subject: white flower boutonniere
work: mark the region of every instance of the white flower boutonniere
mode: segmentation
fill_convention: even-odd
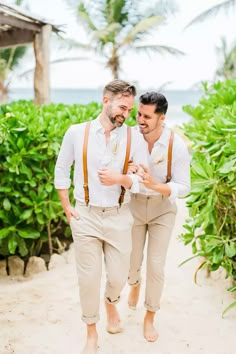
[[[113,155],[116,155],[118,150],[118,146],[119,146],[118,142],[114,142],[114,144],[112,146],[112,151]]]
[[[164,155],[163,154],[161,155],[154,156],[156,157],[152,160],[155,160],[153,161],[155,165],[156,165],[162,162],[163,160],[164,162]]]

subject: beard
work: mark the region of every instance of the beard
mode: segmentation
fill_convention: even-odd
[[[113,126],[117,127],[121,127],[125,121],[125,118],[121,115],[116,115],[114,116],[108,115],[108,117]]]

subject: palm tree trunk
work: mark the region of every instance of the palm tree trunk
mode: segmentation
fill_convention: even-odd
[[[112,54],[112,55],[107,64],[107,67],[111,69],[113,79],[119,79],[119,73],[120,63],[120,59],[117,52],[117,49],[113,47]]]
[[[8,102],[8,90],[5,86],[4,83],[0,82],[0,104],[3,104]]]

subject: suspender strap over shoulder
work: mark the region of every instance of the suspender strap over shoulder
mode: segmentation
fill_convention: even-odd
[[[169,138],[168,154],[167,168],[167,172],[166,183],[170,182],[171,178],[171,171],[172,159],[172,155],[173,145],[174,135],[173,131],[171,131],[170,140]]]
[[[89,196],[88,179],[87,158],[87,151],[89,132],[90,128],[90,124],[91,122],[90,121],[86,123],[85,130],[83,146],[83,160],[82,158],[83,164],[84,184],[83,183],[84,192],[84,196],[86,205],[90,204],[89,203]],[[126,174],[128,169],[128,163],[130,154],[131,144],[131,129],[128,125],[127,130],[127,139],[126,152],[124,164],[123,169],[123,174]],[[122,202],[123,204],[125,192],[125,189],[122,185],[121,189],[121,193],[119,199],[119,203],[121,207]]]
[[[130,126],[127,126],[127,139],[126,152],[124,164],[123,169],[123,174],[126,174],[128,169],[128,165],[130,153],[131,145],[131,130]],[[121,187],[121,193],[119,199],[119,205],[121,206],[124,200],[124,196],[126,191],[124,187],[122,185]]]
[[[83,166],[84,182],[83,186],[84,190],[84,196],[86,205],[88,205],[89,201],[89,195],[88,182],[88,178],[87,159],[87,151],[88,141],[90,126],[91,122],[90,121],[86,123],[85,130],[83,146]]]

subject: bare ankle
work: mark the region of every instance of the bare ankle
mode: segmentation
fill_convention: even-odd
[[[135,309],[139,299],[140,291],[141,284],[140,283],[136,286],[133,286],[131,287],[128,299],[128,303],[129,307]]]
[[[96,354],[98,349],[98,336],[96,328],[96,324],[87,324],[87,338],[85,346],[82,352],[82,354]]]
[[[98,336],[96,326],[96,324],[87,324],[87,338],[92,338],[96,339]]]
[[[157,313],[147,310],[145,315],[144,320],[152,323],[154,322],[155,314]]]

